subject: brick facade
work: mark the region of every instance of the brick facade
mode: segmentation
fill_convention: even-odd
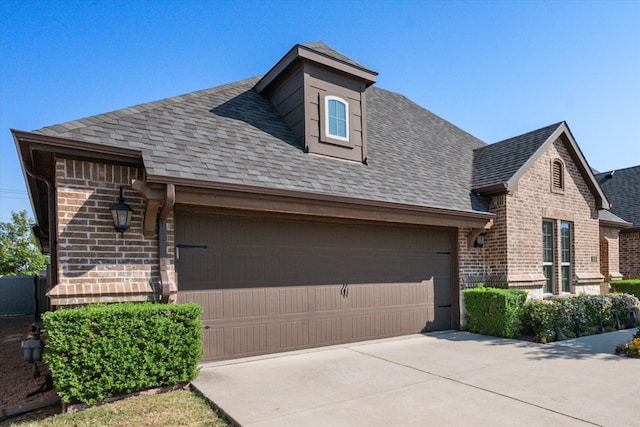
[[[143,235],[142,226],[144,201],[140,194],[130,188],[132,180],[143,179],[143,171],[138,168],[67,159],[56,159],[56,197],[57,211],[58,285],[49,291],[52,306],[85,304],[95,302],[138,301],[153,301],[159,298],[159,284],[158,239],[157,232],[148,236]],[[109,207],[117,201],[121,185],[124,189],[124,198],[133,210],[131,228],[122,234],[114,229]],[[171,257],[168,270],[172,290],[176,291],[174,262]],[[168,234],[168,246],[173,253],[173,228],[171,219]]]
[[[489,204],[490,211],[496,215],[493,226],[487,233],[482,255],[472,252],[462,245],[464,230],[460,230],[460,271],[461,283],[465,276],[480,271],[492,281],[499,282],[503,279],[509,286],[526,289],[532,298],[542,298],[545,281],[542,258],[542,220],[551,220],[554,225],[555,269],[553,294],[561,294],[560,249],[561,245],[560,224],[563,220],[572,224],[571,293],[599,293],[603,277],[600,273],[600,245],[598,212],[595,199],[561,137],[556,141],[529,166],[519,180],[517,190],[504,194],[492,195]],[[563,190],[552,189],[552,163],[560,159],[564,169]],[[482,267],[472,267],[473,262],[481,262]]]
[[[600,227],[600,272],[604,277],[604,281],[601,286],[601,293],[605,293],[609,291],[609,285],[610,281],[622,278],[620,271],[619,234],[619,229],[610,227]]]
[[[620,272],[625,279],[636,278],[640,278],[640,231],[635,231],[633,232],[621,232],[619,237],[620,243]]]

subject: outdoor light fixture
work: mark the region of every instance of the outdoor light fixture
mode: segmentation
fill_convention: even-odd
[[[120,187],[120,196],[118,202],[114,204],[110,207],[110,211],[112,215],[114,223],[114,228],[118,231],[122,233],[127,230],[130,226],[133,209],[129,205],[125,203],[123,195],[123,189],[124,188]]]
[[[474,247],[481,248],[484,246],[485,238],[486,233],[483,232],[477,236],[474,242]]]

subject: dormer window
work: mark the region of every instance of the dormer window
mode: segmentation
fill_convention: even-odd
[[[349,141],[348,134],[349,125],[348,103],[342,99],[334,96],[325,96],[325,111],[327,116],[326,125],[326,133],[328,137],[333,138],[340,139],[345,141]]]
[[[353,149],[353,142],[350,133],[351,132],[350,125],[350,107],[345,97],[341,97],[333,95],[328,95],[320,94],[319,102],[320,134],[320,142],[344,148]],[[336,157],[341,157],[336,151]],[[335,150],[335,147],[328,149]]]
[[[564,180],[564,166],[563,162],[559,159],[554,159],[552,162],[551,174],[552,186],[552,192],[563,192],[565,183]]]

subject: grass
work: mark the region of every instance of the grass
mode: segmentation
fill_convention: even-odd
[[[79,427],[100,426],[120,427],[183,426],[197,426],[226,427],[230,425],[223,417],[213,410],[205,399],[195,393],[185,390],[180,390],[162,394],[132,397],[112,403],[71,414],[60,414],[40,420],[9,421],[7,426],[72,426]]]

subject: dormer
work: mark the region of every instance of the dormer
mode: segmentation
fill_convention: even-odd
[[[366,141],[367,137],[366,124],[366,88],[376,82],[377,73],[341,54],[321,42],[297,44],[253,87],[259,93],[269,98],[299,140],[305,152],[365,163],[367,158]]]

